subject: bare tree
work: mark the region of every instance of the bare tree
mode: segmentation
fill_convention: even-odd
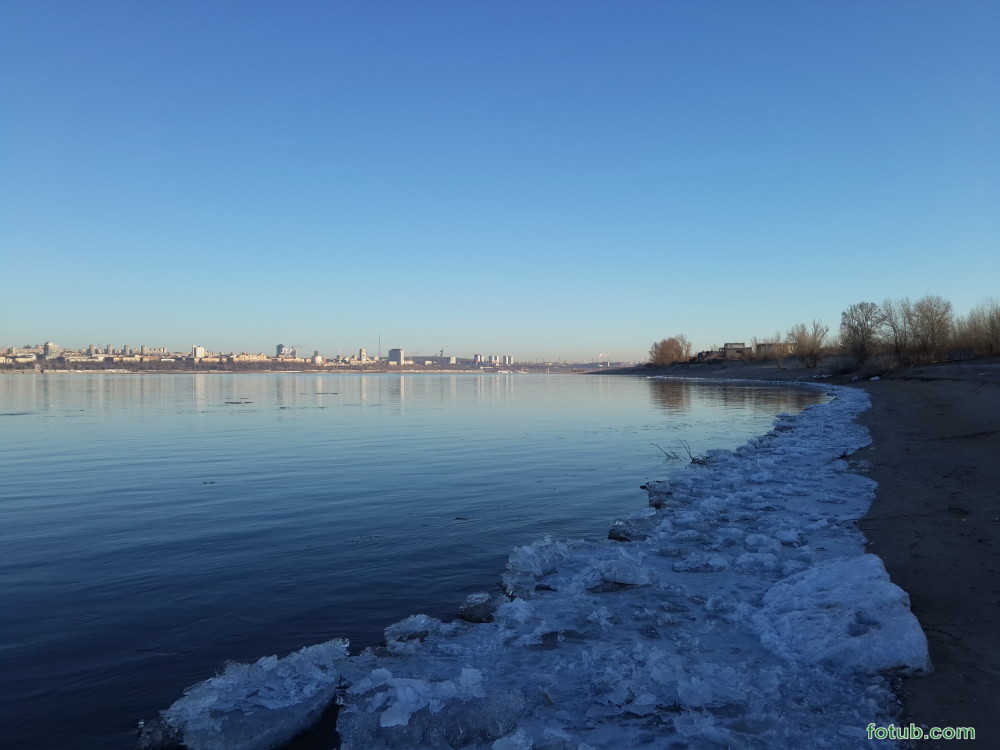
[[[917,361],[926,362],[937,361],[944,357],[950,345],[953,323],[953,312],[951,303],[938,295],[927,295],[912,305],[910,329],[911,327],[914,354]]]
[[[680,348],[682,357],[682,361],[687,361],[691,359],[693,346],[685,335],[679,333],[674,337]]]
[[[776,360],[780,369],[781,360],[788,353],[789,345],[786,338],[780,331],[776,331],[773,335],[762,339],[755,337],[752,339],[753,359],[763,362],[766,361]]]
[[[973,309],[973,313],[981,320],[982,332],[982,349],[985,354],[991,356],[1000,354],[1000,300],[990,299]]]
[[[682,333],[660,341],[653,344],[649,353],[649,364],[657,366],[662,366],[680,362],[685,362],[689,360],[691,355],[691,343]]]
[[[793,346],[793,355],[797,357],[805,367],[814,368],[818,363],[823,354],[825,337],[830,329],[817,320],[813,320],[810,328],[803,323],[793,326],[788,333],[788,338]]]
[[[791,344],[786,336],[783,336],[780,330],[776,330],[767,342],[770,346],[771,355],[776,362],[778,369],[782,369],[783,360],[791,353]]]
[[[912,337],[911,326],[913,316],[911,303],[907,297],[896,301],[885,299],[882,304],[883,325],[886,332],[886,338],[898,363],[907,364],[911,358],[911,341]]]
[[[842,312],[840,331],[842,348],[853,357],[858,365],[863,365],[876,350],[880,331],[885,321],[885,315],[882,309],[878,304],[871,302],[858,302]]]
[[[973,356],[995,356],[1000,354],[1000,300],[994,299],[988,299],[972,309],[966,317],[956,321],[955,328],[956,343]]]

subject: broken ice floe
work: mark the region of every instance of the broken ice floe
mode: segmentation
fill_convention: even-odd
[[[282,659],[273,656],[265,657],[252,664],[229,664],[220,675],[188,688],[183,696],[161,715],[173,739],[180,739],[189,750],[266,750],[280,746],[314,723],[332,700],[339,680],[336,664],[347,655],[347,641],[337,640],[306,647]],[[156,747],[150,741],[145,746]]]

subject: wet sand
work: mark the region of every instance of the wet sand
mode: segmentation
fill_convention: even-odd
[[[860,387],[870,394],[873,407],[857,420],[869,429],[874,442],[851,457],[856,468],[879,482],[874,504],[859,526],[868,538],[870,550],[881,557],[892,580],[909,593],[912,608],[926,633],[935,673],[927,677],[902,679],[899,690],[905,726],[911,722],[926,727],[974,727],[977,741],[924,741],[913,744],[922,750],[950,747],[1000,747],[1000,359],[991,359],[899,369],[872,381],[866,376],[832,374],[845,362],[829,362],[812,371],[787,362],[780,368],[774,364],[677,366],[645,374],[799,381],[814,380]]]

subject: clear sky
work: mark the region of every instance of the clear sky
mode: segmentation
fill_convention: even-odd
[[[279,341],[327,354],[400,346],[413,353],[511,354],[520,359],[644,359],[652,341],[681,331],[699,348],[765,336],[817,317],[836,329],[842,309],[856,301],[941,294],[961,313],[1000,291],[1000,4],[994,0],[657,0],[231,2],[216,0],[4,0],[0,5],[0,346],[54,341],[69,348],[101,343],[271,352]]]

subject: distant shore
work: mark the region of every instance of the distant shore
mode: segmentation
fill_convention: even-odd
[[[1000,707],[1000,432],[1000,357],[895,369],[873,375],[870,371],[844,372],[843,363],[831,361],[812,370],[798,366],[791,360],[780,369],[775,363],[702,365],[619,369],[624,374],[824,382],[860,387],[870,395],[872,407],[857,420],[871,432],[873,443],[852,456],[854,467],[879,482],[874,503],[859,525],[869,541],[869,550],[881,557],[893,581],[908,592],[914,612],[926,634],[935,673],[927,677],[903,679],[900,690],[904,722],[931,727],[975,727],[979,747],[1000,747],[997,711]],[[917,748],[944,748],[955,743],[926,741],[915,743]]]
[[[173,368],[113,367],[75,368],[61,367],[0,367],[0,375],[83,374],[281,374],[305,373],[323,375],[417,374],[525,374],[530,373],[571,374],[585,371],[580,365],[568,364],[526,365],[509,368],[484,366],[467,368],[442,366],[398,367],[322,366],[275,368],[249,367],[212,368],[204,367]]]

